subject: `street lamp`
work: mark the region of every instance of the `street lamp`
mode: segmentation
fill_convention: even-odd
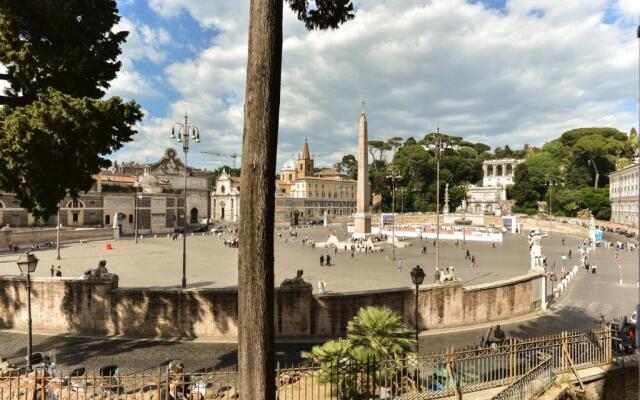
[[[638,123],[638,127],[640,131],[640,23],[637,30],[637,35],[639,47],[638,46],[639,66],[638,70],[639,86],[639,90],[638,94],[639,98]],[[637,237],[640,241],[640,189],[638,192],[638,203],[637,205],[638,229]],[[640,332],[640,318],[637,318],[640,314],[640,297],[636,306],[636,331],[636,332]],[[640,335],[636,334],[636,348],[640,350]],[[640,271],[640,257],[638,257],[638,267]],[[640,148],[636,154],[640,157]]]
[[[552,189],[555,184],[555,183],[551,180],[547,182],[548,186],[548,191],[549,197],[548,195],[549,203],[549,234],[551,234],[552,222]]]
[[[135,189],[134,204],[134,240],[136,245],[138,242],[138,206],[139,200],[142,200],[142,196],[140,192],[139,193],[140,183],[138,179],[137,179],[134,185]]]
[[[35,272],[39,259],[34,255],[27,252],[20,256],[17,263],[22,275],[26,273],[27,281],[27,290],[28,294],[27,298],[28,320],[28,334],[27,357],[27,370],[31,371],[32,345],[32,329],[31,306],[31,285],[30,274]]]
[[[424,271],[418,264],[410,271],[411,279],[415,286],[415,331],[416,349],[416,353],[419,357],[419,343],[418,339],[419,325],[419,318],[418,297],[418,293],[419,287],[423,282],[425,275]]]
[[[182,143],[184,155],[184,201],[183,208],[184,212],[183,223],[183,270],[181,286],[182,288],[186,288],[186,244],[187,222],[187,157],[189,149],[189,143],[190,139],[194,139],[196,143],[200,143],[200,134],[199,129],[196,125],[188,123],[188,116],[185,112],[184,123],[177,122],[173,125],[170,138]]]
[[[395,223],[396,225],[395,216],[395,183],[396,179],[402,179],[402,176],[397,174],[393,168],[389,168],[389,175],[385,176],[389,179],[391,179],[392,185],[392,212],[393,216],[392,235],[392,259],[394,260],[396,259],[395,254]]]
[[[57,254],[56,259],[59,260],[61,259],[60,252],[60,203],[58,203],[57,218],[56,223],[57,221],[56,232],[56,248]]]
[[[440,265],[439,262],[440,258],[439,249],[440,217],[440,160],[444,151],[445,150],[454,148],[449,136],[441,134],[438,125],[435,139],[429,138],[430,143],[428,143],[427,148],[435,151],[437,166],[437,176],[436,201],[437,205],[436,214],[437,221],[436,244],[436,266],[439,270]]]

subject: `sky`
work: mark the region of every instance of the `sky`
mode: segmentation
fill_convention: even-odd
[[[640,16],[640,0],[355,0],[356,17],[337,30],[307,32],[285,3],[282,81],[277,168],[300,151],[305,137],[319,166],[328,166],[340,160],[344,154],[356,154],[358,119],[365,99],[370,141],[397,136],[419,139],[439,125],[443,132],[496,146],[540,145],[569,129],[590,126],[611,126],[626,132],[638,124],[638,40],[635,33]],[[123,67],[106,95],[135,99],[146,112],[135,140],[113,155],[119,161],[157,162],[167,147],[180,147],[169,138],[172,123],[183,120],[185,111],[201,131],[201,144],[191,144],[190,165],[212,169],[232,162],[228,158],[199,153],[206,150],[224,154],[241,153],[247,46],[249,0],[117,0],[122,19],[114,29],[130,31],[121,56]]]

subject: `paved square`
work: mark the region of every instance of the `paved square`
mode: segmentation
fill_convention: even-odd
[[[325,241],[330,231],[328,227],[299,228],[296,241],[285,232],[275,240],[275,281],[278,286],[284,279],[294,277],[297,269],[304,269],[304,277],[313,284],[316,292],[319,279],[327,282],[327,292],[353,291],[411,286],[410,269],[418,263],[428,273],[424,283],[432,283],[435,264],[435,248],[432,240],[410,240],[413,246],[396,250],[396,261],[391,260],[392,254],[390,245],[386,245],[383,253],[357,253],[352,260],[349,252],[334,253],[333,249],[303,247],[301,241],[306,237],[317,242]],[[61,249],[62,261],[55,260],[56,249],[41,250],[34,252],[40,260],[35,276],[49,277],[51,264],[62,266],[63,276],[81,276],[87,269],[96,267],[99,260],[106,259],[108,270],[120,276],[119,287],[174,288],[181,282],[182,261],[182,241],[164,237],[146,237],[136,244],[130,239],[112,241],[113,249],[107,251],[105,242],[66,245]],[[465,285],[484,283],[524,274],[529,270],[529,253],[526,235],[505,235],[504,242],[493,248],[491,243],[469,242],[464,249],[456,248],[453,241],[441,241],[441,266],[453,265]],[[189,288],[218,287],[231,287],[237,285],[237,249],[224,246],[224,236],[199,236],[187,237],[187,279]],[[564,235],[567,244],[562,247],[560,234],[543,239],[543,249],[550,266],[555,262],[560,270],[560,256],[571,248],[576,253],[575,246],[581,239]],[[19,272],[16,264],[17,254],[0,255],[0,275],[14,275]],[[470,262],[464,258],[466,247],[477,258],[479,273],[472,271]],[[599,264],[607,262],[614,266],[612,255],[600,260],[605,252],[597,251],[592,257],[592,263]],[[332,267],[319,267],[319,257],[328,254],[332,257]],[[637,253],[621,252],[626,265],[631,265]],[[337,233],[340,240],[348,237],[342,229],[333,227],[330,233]],[[427,246],[427,255],[420,254],[423,245]],[[399,260],[403,260],[403,271],[398,270]]]

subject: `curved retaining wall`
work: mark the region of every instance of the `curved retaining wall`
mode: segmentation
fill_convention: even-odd
[[[235,340],[237,336],[237,289],[164,289],[118,288],[116,279],[36,278],[32,282],[32,311],[34,332],[54,334],[81,334],[155,338],[225,340]],[[442,285],[423,285],[418,294],[420,330],[461,326],[503,319],[532,312],[540,306],[540,287],[543,277],[537,273],[488,284],[465,287],[458,283]],[[277,288],[275,301],[276,333],[279,338],[324,338],[340,336],[345,333],[347,323],[361,307],[372,305],[387,306],[399,312],[409,327],[414,327],[415,289],[403,288],[361,292],[312,294],[310,288],[294,289]],[[5,276],[0,278],[0,329],[27,330],[26,289],[26,278]]]

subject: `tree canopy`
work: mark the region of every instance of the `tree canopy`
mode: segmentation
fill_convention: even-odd
[[[62,3],[52,0],[28,0],[22,1],[0,0],[0,62],[7,69],[0,76],[8,85],[0,99],[0,125],[3,134],[0,140],[0,188],[16,193],[21,204],[36,216],[45,218],[56,211],[58,202],[68,193],[73,196],[90,189],[93,182],[91,176],[111,163],[105,156],[121,148],[123,144],[130,141],[136,132],[135,125],[142,117],[140,107],[135,101],[125,102],[117,97],[106,99],[102,98],[121,66],[117,58],[121,51],[120,47],[127,37],[127,32],[113,32],[113,26],[120,20],[115,0],[69,0]]]
[[[601,127],[574,129],[563,133],[559,138],[546,143],[539,149],[535,149],[528,154],[525,162],[516,167],[513,187],[509,190],[516,202],[516,211],[531,213],[537,212],[537,200],[551,201],[551,208],[554,214],[574,216],[582,209],[590,209],[597,218],[608,219],[610,215],[610,207],[608,199],[608,175],[615,170],[616,164],[620,165],[620,160],[627,160],[633,157],[633,148],[626,134],[614,128]]]

